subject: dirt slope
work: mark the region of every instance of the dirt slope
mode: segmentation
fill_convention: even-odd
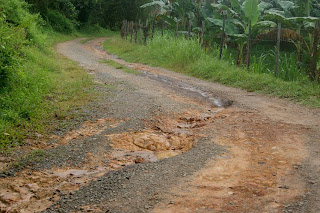
[[[97,101],[79,110],[84,114],[87,121],[80,124],[74,131],[53,135],[50,140],[39,143],[37,148],[45,149],[45,159],[29,165],[21,171],[13,170],[2,173],[0,188],[0,209],[5,212],[132,212],[320,212],[320,172],[319,150],[320,134],[319,130],[320,120],[319,110],[309,109],[287,101],[256,94],[207,82],[159,68],[153,68],[145,65],[128,63],[105,52],[101,46],[105,38],[100,38],[82,45],[79,39],[62,43],[57,46],[57,51],[86,68],[96,81],[96,90],[100,95]],[[136,70],[141,74],[127,73],[100,63],[105,59],[114,61]]]

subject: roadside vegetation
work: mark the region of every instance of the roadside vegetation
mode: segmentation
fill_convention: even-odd
[[[128,4],[127,0],[67,0],[61,1],[41,0],[0,0],[0,152],[21,144],[28,138],[36,138],[40,135],[46,135],[56,127],[53,120],[68,119],[71,108],[82,106],[92,99],[92,80],[78,65],[55,53],[54,47],[57,43],[79,37],[86,37],[81,43],[89,42],[93,37],[114,36],[104,44],[109,51],[131,61],[136,61],[169,68],[186,74],[240,88],[292,99],[314,107],[320,107],[319,77],[320,73],[318,58],[319,32],[318,28],[319,6],[314,0],[304,2],[296,0],[291,1],[225,0],[214,1],[182,0],[163,1],[147,0],[135,0]],[[104,62],[129,73],[138,74],[134,71],[105,60]],[[275,48],[277,40],[275,35],[280,31],[281,48]],[[277,56],[279,60],[278,69],[275,73],[274,66]],[[121,30],[122,39],[116,35],[115,31]]]
[[[137,22],[130,20],[124,20],[122,24],[121,36],[123,40],[116,38],[108,41],[104,44],[110,52],[126,59],[165,67],[194,76],[225,84],[231,86],[291,99],[313,107],[320,107],[320,63],[319,56],[320,32],[319,27],[320,7],[316,0],[303,1],[293,0],[289,1],[279,0],[270,1],[256,0],[234,0],[228,1],[222,0],[214,1],[174,0],[170,1],[162,0],[154,0],[141,6],[150,12],[147,19]]]
[[[105,41],[104,46],[107,51],[131,62],[139,62],[156,66],[164,67],[181,73],[215,82],[219,82],[229,86],[241,88],[251,92],[264,93],[279,97],[287,98],[313,107],[320,107],[320,85],[312,82],[305,76],[294,81],[286,81],[269,74],[251,71],[249,72],[244,68],[238,67],[232,64],[227,61],[221,60],[216,56],[217,52],[213,52],[209,54],[203,49],[197,40],[192,40],[185,38],[177,38],[168,34],[163,36],[159,32],[145,47],[144,45],[134,44],[129,41],[122,40],[120,36],[109,39]]]
[[[54,3],[50,1],[16,0],[0,0],[0,152],[7,151],[12,147],[23,144],[26,138],[39,140],[59,126],[59,120],[67,120],[76,115],[70,115],[71,109],[84,105],[94,98],[92,87],[93,82],[86,72],[75,63],[55,53],[54,47],[57,43],[79,37],[88,37],[82,42],[87,42],[93,37],[107,36],[114,35],[114,32],[101,27],[103,24],[106,28],[110,23],[105,23],[103,18],[99,19],[100,13],[109,8],[107,4],[116,3],[116,1],[58,1]],[[107,6],[102,9],[101,4]]]

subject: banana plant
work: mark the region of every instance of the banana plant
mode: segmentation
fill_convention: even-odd
[[[297,65],[300,71],[303,62],[303,56],[304,54],[309,62],[306,63],[310,64],[310,75],[312,79],[315,79],[316,74],[316,69],[317,57],[314,55],[317,55],[317,45],[314,39],[316,34],[315,30],[316,22],[319,21],[319,14],[318,6],[314,0],[308,0],[304,2],[300,1],[291,2],[293,1],[278,1],[279,7],[271,9],[265,12],[265,18],[271,20],[275,20],[278,22],[282,23],[291,28],[295,28],[296,30],[285,29],[281,31],[281,37],[286,40],[294,44],[297,50]],[[308,32],[306,37],[304,39],[301,31],[302,29]],[[314,7],[316,10],[312,11]],[[269,34],[273,34],[270,31]],[[261,34],[257,36],[261,36]]]
[[[227,36],[232,38],[232,41],[236,43],[238,51],[237,61],[237,65],[241,65],[242,62],[249,64],[249,52],[244,50],[247,49],[248,51],[251,38],[250,39],[249,34],[254,33],[255,34],[266,28],[275,27],[276,25],[274,22],[261,20],[261,15],[264,11],[273,6],[269,3],[264,2],[260,2],[257,0],[236,0],[224,1],[220,0],[216,4],[212,4],[212,7],[216,9],[216,11],[225,11],[227,15],[227,18],[225,22],[225,32]],[[215,13],[213,17],[206,18],[207,20],[218,27],[222,27],[223,23],[222,17]],[[249,32],[251,28],[251,33]]]

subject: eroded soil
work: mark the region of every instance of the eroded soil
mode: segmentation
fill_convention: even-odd
[[[0,208],[2,212],[182,212],[320,212],[319,158],[319,111],[300,106],[286,101],[246,92],[199,80],[162,69],[135,63],[128,63],[105,52],[101,46],[104,39],[97,39],[82,45],[79,40],[66,42],[58,45],[57,50],[87,69],[97,82],[96,90],[100,95],[100,100],[83,107],[83,112],[91,117],[74,130],[63,134],[53,134],[48,141],[35,141],[29,149],[43,149],[43,158],[18,169],[7,167],[9,157],[0,157],[2,168],[0,190]],[[99,62],[104,59],[111,60],[141,72],[139,75],[126,73]]]

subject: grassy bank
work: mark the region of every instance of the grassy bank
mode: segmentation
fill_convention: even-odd
[[[42,50],[36,47],[24,47],[23,52],[25,55],[16,71],[20,73],[22,77],[16,78],[17,82],[11,82],[12,88],[2,92],[0,96],[1,109],[0,120],[0,149],[4,150],[11,147],[22,144],[25,138],[35,138],[36,135],[42,135],[47,133],[54,129],[54,123],[52,120],[62,119],[68,116],[68,111],[72,108],[84,104],[91,99],[89,87],[92,85],[92,79],[76,64],[50,50]]]
[[[55,46],[57,43],[81,37],[87,37],[87,41],[95,37],[115,35],[113,31],[102,30],[91,32],[77,32],[69,35],[52,32],[47,32],[41,35],[47,39],[40,45],[31,43],[25,39],[25,44],[15,41],[14,33],[15,29],[11,28],[6,28],[12,31],[6,47],[13,46],[19,44],[19,51],[13,49],[7,54],[11,57],[9,66],[3,66],[2,70],[6,71],[6,80],[0,88],[0,152],[5,151],[15,146],[23,144],[26,138],[34,139],[38,139],[39,135],[44,136],[56,128],[56,124],[61,120],[66,119],[71,119],[75,115],[70,115],[70,110],[84,105],[94,98],[92,88],[93,81],[85,71],[75,63],[55,52]],[[23,41],[24,36],[16,38]]]
[[[320,105],[320,86],[309,81],[306,77],[296,81],[286,81],[276,78],[270,74],[249,72],[245,69],[234,66],[225,61],[221,61],[212,55],[207,53],[202,49],[197,41],[180,38],[176,38],[169,36],[156,36],[147,46],[132,44],[128,41],[123,40],[118,36],[111,38],[105,41],[104,46],[108,52],[115,54],[128,61],[133,62],[140,62],[154,66],[161,66],[172,70],[178,72],[210,81],[217,82],[233,87],[245,89],[245,90],[268,94],[274,96],[291,99],[305,105],[318,108]]]

